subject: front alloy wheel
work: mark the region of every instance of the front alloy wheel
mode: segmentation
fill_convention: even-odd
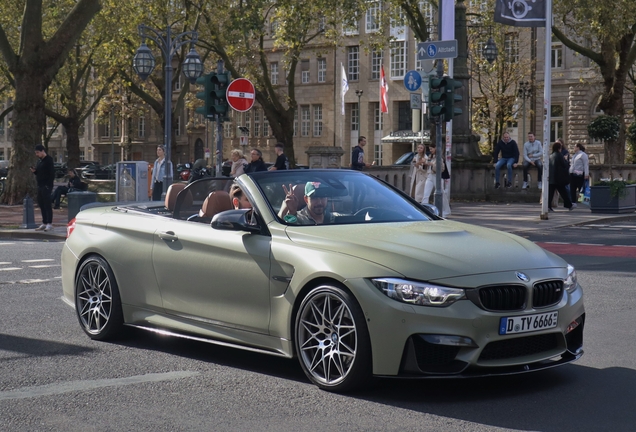
[[[123,316],[117,283],[110,267],[104,259],[98,256],[92,256],[82,263],[76,278],[75,289],[75,308],[81,326],[84,331],[91,339],[104,340],[114,337],[120,330],[123,323]]]
[[[311,381],[323,389],[333,391],[342,391],[351,390],[365,382],[370,375],[371,355],[368,333],[362,310],[350,294],[339,288],[331,286],[321,286],[312,290],[302,302],[296,320],[295,334],[296,340],[295,346],[302,368]]]

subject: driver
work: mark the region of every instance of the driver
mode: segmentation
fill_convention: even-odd
[[[229,192],[230,198],[235,209],[251,209],[252,206],[247,197],[243,191],[238,184],[233,184]]]
[[[294,194],[291,185],[288,189],[284,184],[283,188],[286,194],[285,203],[287,207],[288,214],[282,218],[289,223],[305,225],[315,225],[329,223],[334,223],[336,215],[327,209],[328,199],[330,188],[327,184],[319,182],[307,182],[305,186],[304,200],[307,205],[302,209],[297,211],[298,205],[298,199]]]

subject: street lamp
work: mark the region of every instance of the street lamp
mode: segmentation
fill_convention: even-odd
[[[358,133],[360,136],[361,124],[361,97],[363,94],[363,90],[356,90],[355,93],[357,95],[358,99]]]
[[[493,36],[490,36],[487,42],[484,46],[482,52],[483,55],[486,60],[491,64],[497,59],[498,53],[498,49],[492,37]]]
[[[523,118],[522,122],[523,126],[523,130],[522,139],[525,139],[526,133],[526,100],[532,96],[532,84],[527,81],[520,81],[519,84],[518,93],[518,97],[522,99],[522,114]]]
[[[203,69],[201,60],[194,47],[198,40],[198,33],[194,31],[184,32],[173,37],[170,25],[163,32],[141,24],[137,29],[142,42],[133,59],[133,69],[143,81],[151,74],[156,64],[154,56],[146,44],[146,39],[152,39],[159,47],[165,62],[164,123],[164,133],[165,159],[167,163],[163,180],[163,197],[172,182],[173,177],[171,157],[172,85],[172,58],[180,47],[189,43],[191,48],[184,61],[182,69],[186,78],[193,84],[201,74]]]

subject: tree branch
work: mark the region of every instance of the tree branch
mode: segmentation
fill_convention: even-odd
[[[560,31],[557,27],[553,26],[552,31],[557,38],[566,46],[571,49],[592,60],[601,67],[606,63],[601,53],[598,53],[591,49],[582,46],[573,41],[567,37],[564,33]]]
[[[0,26],[0,51],[9,69],[9,70],[13,70],[17,67],[18,58],[13,50],[1,25]]]

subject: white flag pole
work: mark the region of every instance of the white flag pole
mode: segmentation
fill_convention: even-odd
[[[548,220],[548,208],[551,204],[551,198],[548,193],[549,187],[548,183],[550,139],[551,107],[551,36],[552,14],[552,0],[545,0],[546,11],[545,24],[545,49],[544,72],[544,102],[543,147],[543,154],[542,191],[542,205],[540,218],[543,220]]]

